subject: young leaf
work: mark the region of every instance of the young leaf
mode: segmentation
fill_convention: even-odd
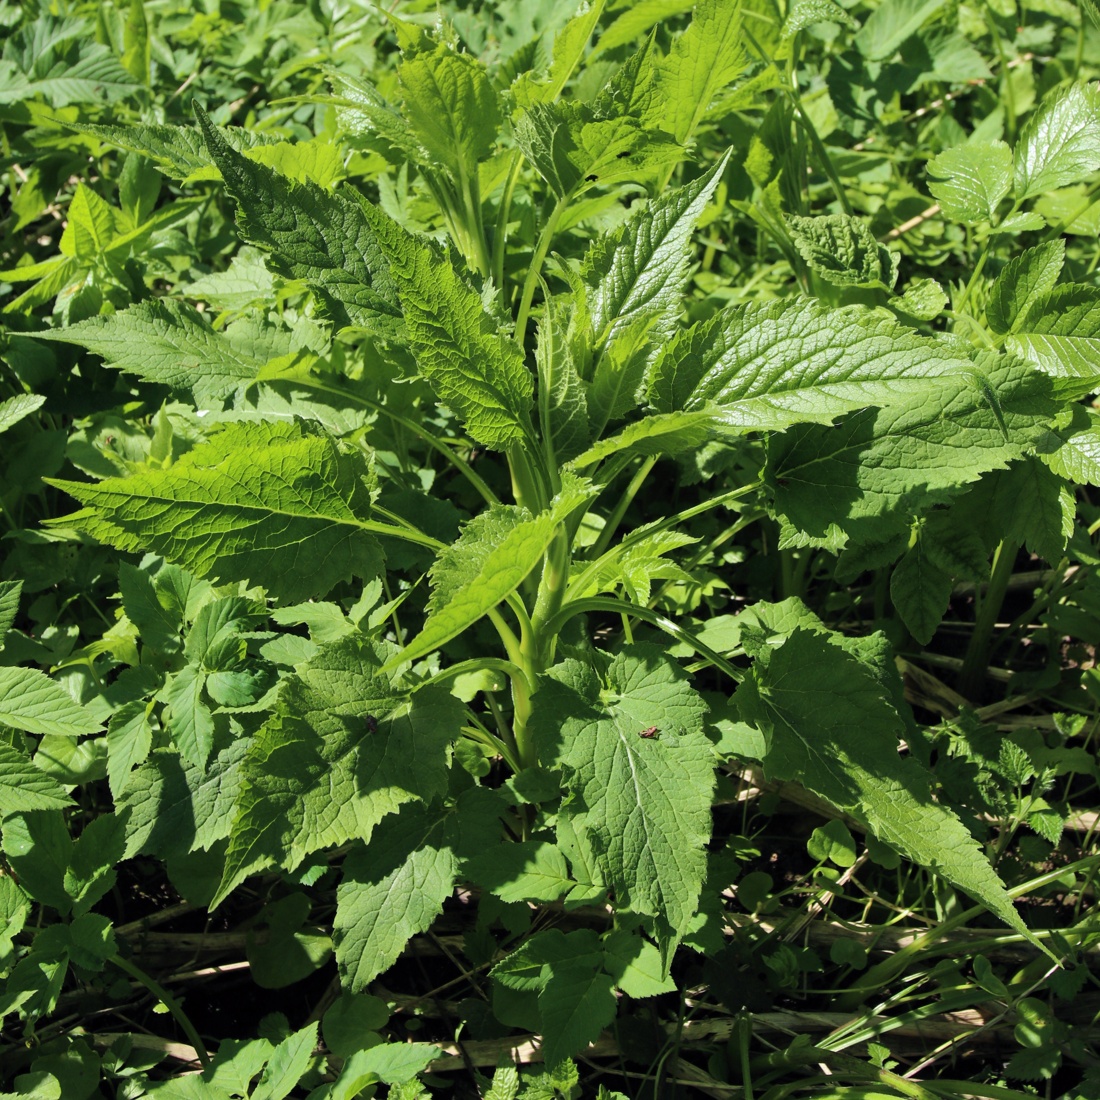
[[[967,223],[992,221],[999,204],[1011,188],[1013,175],[1012,152],[1007,143],[997,141],[970,143],[952,147],[942,152],[928,163],[929,191],[939,203],[945,216]]]
[[[117,801],[126,789],[135,767],[141,765],[148,757],[152,743],[152,731],[147,704],[140,699],[125,704],[111,715],[108,725],[107,741],[108,747],[108,776],[112,797]]]
[[[654,78],[654,93],[652,103],[642,120],[648,125],[668,131],[681,144],[694,135],[715,97],[744,71],[746,65],[745,38],[742,32],[742,0],[702,0],[696,5],[689,27],[673,41],[669,54],[658,66]]]
[[[301,1030],[287,1037],[275,1048],[259,1082],[251,1095],[251,1100],[282,1100],[290,1094],[306,1072],[313,1058],[313,1053],[317,1040],[318,1022],[314,1021]]]
[[[953,577],[933,562],[919,541],[902,558],[893,571],[890,581],[890,597],[902,620],[913,636],[922,645],[927,645],[939,627],[951,596]]]
[[[1051,375],[1089,377],[1096,374],[1100,353],[1100,289],[1079,284],[1064,284],[1037,296],[1023,319],[1017,317],[1014,329],[1006,341],[1006,346]]]
[[[565,895],[576,883],[572,880],[563,854],[557,846],[545,841],[530,841],[519,843],[506,843],[475,855],[463,865],[463,874],[483,888],[489,890],[505,902],[524,901],[553,902]]]
[[[363,528],[372,501],[364,480],[370,472],[361,450],[345,450],[314,424],[301,422],[232,424],[164,470],[146,470],[128,478],[109,478],[97,484],[51,481],[89,507],[63,521],[121,549],[154,551],[196,573],[223,581],[260,580],[280,599],[293,602],[325,595],[338,581],[352,574],[368,578],[378,573],[382,555],[376,539]]]
[[[703,847],[710,835],[710,800],[714,781],[712,749],[701,728],[705,705],[688,684],[686,675],[655,645],[626,646],[609,663],[602,686],[590,669],[571,659],[559,664],[539,689],[531,726],[544,766],[563,767],[570,796],[562,810],[593,843],[602,874],[621,908],[655,918],[666,959],[694,916],[706,864]],[[641,736],[653,726],[659,728],[658,736]]]
[[[34,412],[44,404],[46,400],[45,395],[22,394],[7,399],[0,403],[0,433],[4,432]]]
[[[870,61],[884,61],[889,59],[903,42],[917,31],[944,4],[945,0],[885,0],[873,11],[854,38],[854,43],[862,55]]]
[[[591,431],[588,412],[587,389],[580,373],[587,357],[586,324],[587,310],[570,296],[549,299],[539,323],[536,350],[540,398],[540,429],[551,446],[555,468],[574,458],[590,441]],[[563,316],[569,312],[569,319],[566,323]]]
[[[1038,456],[1052,470],[1061,477],[1079,484],[1100,485],[1100,415],[1090,410],[1083,424],[1077,423],[1060,434],[1060,445],[1053,451],[1040,451]]]
[[[1023,128],[1015,148],[1015,191],[1017,200],[1021,200],[1083,180],[1100,168],[1100,92],[1094,84],[1082,81],[1047,96]]]
[[[267,360],[250,356],[223,333],[215,331],[198,311],[186,303],[155,297],[107,317],[94,317],[70,326],[36,334],[41,338],[77,344],[103,357],[107,364],[134,374],[146,381],[165,384],[174,388],[193,391],[198,403],[220,402],[242,384],[256,378]]]
[[[238,217],[244,239],[270,253],[276,271],[288,278],[306,280],[338,326],[355,325],[393,335],[398,334],[400,312],[383,256],[359,204],[311,183],[298,184],[236,152],[211,123],[208,116],[196,104],[196,111],[210,154],[221,173],[227,190],[238,204]]]
[[[417,52],[402,62],[398,69],[398,81],[404,96],[405,113],[431,158],[446,167],[456,179],[476,179],[478,162],[486,157],[496,139],[501,123],[501,113],[497,94],[482,63],[468,53],[457,53],[442,43],[434,50]]]
[[[714,423],[738,433],[753,430],[782,430],[801,422],[831,423],[839,414],[870,405],[886,407],[939,389],[938,379],[971,369],[964,346],[918,336],[887,317],[854,307],[832,309],[813,299],[789,299],[731,307],[675,336],[656,363],[649,382],[648,399],[660,413],[710,411]]]
[[[582,962],[553,965],[550,976],[538,997],[538,1006],[544,1033],[543,1054],[547,1066],[555,1068],[571,1056],[583,1051],[615,1017],[617,1001],[614,995],[614,980],[610,975]]]
[[[484,310],[479,294],[466,282],[447,259],[427,243],[414,237],[375,207],[365,204],[363,210],[387,259],[400,299],[410,346],[420,369],[442,400],[464,419],[469,434],[488,447],[503,447],[532,437],[530,414],[534,384],[517,345],[499,331]]]
[[[1027,316],[1037,300],[1053,289],[1064,264],[1065,254],[1065,238],[1058,239],[1027,249],[1007,263],[994,282],[986,308],[986,317],[993,332],[1000,334],[1008,333]]]
[[[833,0],[791,0],[783,27],[783,38],[790,38],[810,26],[824,22],[829,22],[847,26],[858,30],[859,24],[846,10]]]
[[[928,867],[989,908],[994,915],[1035,942],[975,839],[949,808],[932,798],[931,778],[913,758],[899,756],[897,742],[905,729],[893,704],[884,696],[882,685],[859,660],[826,635],[798,627],[781,645],[756,659],[751,676],[739,688],[734,701],[744,717],[768,738],[764,766],[769,777],[798,782],[868,827],[870,831],[920,865]]]
[[[64,688],[37,669],[14,667],[0,667],[0,723],[11,728],[37,734],[50,734],[74,737],[100,731],[101,723],[73,699]]]
[[[202,699],[206,675],[193,665],[188,665],[170,676],[160,696],[168,707],[166,722],[173,739],[185,759],[203,769],[213,746],[214,732],[214,722],[212,712]]]
[[[614,435],[606,437],[573,459],[570,464],[573,468],[582,469],[619,452],[650,455],[675,455],[697,448],[712,434],[716,417],[709,411],[679,412],[651,415],[630,424]]]
[[[884,287],[890,290],[896,281],[899,257],[876,240],[863,220],[839,214],[813,217],[788,216],[787,221],[792,241],[811,270],[835,286]]]

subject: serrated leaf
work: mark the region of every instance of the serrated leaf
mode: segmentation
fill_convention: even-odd
[[[173,740],[184,758],[203,769],[213,746],[214,732],[213,714],[203,700],[205,674],[193,665],[188,665],[170,676],[160,696],[168,706],[166,721]]]
[[[577,12],[555,35],[551,53],[552,59],[545,77],[539,79],[532,73],[522,73],[512,84],[509,91],[519,106],[528,107],[534,102],[550,102],[557,98],[581,60],[589,40],[603,13],[605,0],[597,0],[593,4],[581,3],[578,7]]]
[[[943,151],[928,163],[929,189],[947,217],[968,223],[992,220],[999,204],[1011,188],[1013,175],[1012,150],[1002,141],[963,144]]]
[[[1064,264],[1065,254],[1065,238],[1059,238],[1026,250],[1009,260],[994,282],[986,308],[986,317],[992,331],[999,334],[1008,333],[1026,318],[1037,301],[1053,289]]]
[[[113,798],[117,801],[125,790],[135,767],[141,765],[148,757],[152,743],[152,729],[147,704],[140,699],[125,704],[112,714],[108,724],[107,742],[108,750],[108,779]]]
[[[338,326],[356,325],[397,336],[400,312],[385,261],[361,205],[310,182],[298,184],[236,152],[215,128],[201,108],[195,107],[208,149],[238,207],[238,218],[244,239],[270,253],[273,266],[285,277],[307,281]]]
[[[845,215],[839,214],[813,217],[788,216],[787,220],[791,239],[809,268],[828,282],[837,286],[880,287],[892,288],[897,277],[898,256],[876,240],[863,220]]]
[[[614,977],[616,986],[629,996],[638,999],[659,995],[676,989],[676,980],[664,972],[659,951],[653,944],[634,933],[620,928],[611,932],[604,941],[604,967]]]
[[[398,68],[398,82],[404,97],[405,114],[432,159],[443,165],[458,179],[476,179],[478,161],[486,157],[495,141],[502,120],[498,96],[482,63],[468,53],[457,53],[441,43],[434,51],[420,51],[403,61]]]
[[[274,596],[292,602],[324,595],[340,580],[354,574],[367,579],[377,573],[382,560],[378,542],[362,527],[370,512],[370,493],[363,480],[370,474],[361,450],[345,450],[314,424],[302,421],[287,423],[233,423],[164,470],[146,470],[127,478],[109,478],[97,484],[51,481],[88,507],[62,521],[124,550],[152,550],[200,575],[209,575],[222,582],[248,580],[264,583]]]
[[[554,965],[550,978],[538,996],[539,1013],[544,1033],[542,1052],[547,1066],[552,1068],[585,1049],[615,1017],[617,1001],[614,995],[614,980],[610,975],[580,963]]]
[[[789,7],[783,27],[783,38],[790,38],[810,26],[824,22],[829,22],[847,26],[856,30],[860,25],[847,11],[833,0],[793,0]]]
[[[409,344],[420,370],[442,400],[462,418],[470,435],[489,447],[503,447],[532,437],[530,420],[533,389],[532,377],[515,342],[497,331],[497,326],[485,312],[480,296],[463,278],[447,258],[388,218],[380,209],[366,204],[363,209],[388,260],[404,315]]]
[[[4,432],[34,412],[44,404],[46,400],[45,395],[21,394],[0,402],[0,433]]]
[[[442,687],[426,687],[411,695],[395,690],[378,669],[379,655],[357,636],[349,636],[321,649],[297,674],[283,681],[278,712],[257,732],[242,766],[241,783],[222,883],[211,905],[216,905],[250,872],[273,864],[293,869],[310,853],[323,847],[335,847],[357,837],[365,840],[380,821],[409,801],[437,798],[447,790],[447,746],[460,734],[463,706]]]
[[[1020,200],[1084,180],[1100,167],[1100,92],[1094,84],[1082,81],[1048,95],[1023,127],[1015,147],[1015,197]]]
[[[743,716],[765,734],[768,743],[763,765],[769,777],[798,782],[867,826],[871,832],[920,865],[929,868],[989,908],[992,913],[1035,943],[977,842],[950,809],[933,798],[931,776],[912,758],[898,755],[898,741],[906,730],[895,708],[884,696],[882,686],[863,664],[827,636],[798,627],[766,659],[755,660],[751,676],[739,687],[735,700]]]
[[[1003,538],[1013,543],[1024,544],[1031,551],[1054,565],[1060,563],[1068,539],[1073,532],[1076,509],[1073,492],[1061,478],[1035,456],[1028,456],[1013,464],[1007,471],[998,471],[989,488],[993,495],[991,503]]]
[[[101,723],[73,699],[64,688],[37,669],[17,667],[0,667],[0,723],[15,729],[37,734],[73,737],[100,731]]]
[[[12,627],[17,616],[23,584],[23,580],[0,581],[0,649],[3,645],[3,637]]]
[[[642,119],[646,124],[666,130],[679,142],[683,143],[693,136],[715,97],[743,72],[746,66],[745,37],[742,32],[742,0],[701,0],[696,4],[689,27],[673,41],[668,56],[659,63],[655,72],[653,100]]]
[[[652,455],[676,455],[701,446],[712,433],[715,417],[711,412],[676,412],[651,415],[628,425],[613,436],[606,437],[573,459],[569,466],[582,469],[617,453]]]
[[[939,627],[949,602],[953,585],[952,577],[932,561],[919,541],[901,559],[891,574],[890,587],[891,601],[908,630],[921,645],[927,645]]]
[[[1100,485],[1100,415],[1090,410],[1084,426],[1071,429],[1060,438],[1060,444],[1055,450],[1048,452],[1040,451],[1038,457],[1056,474],[1077,484]]]
[[[996,362],[988,374],[942,376],[933,391],[890,408],[853,413],[835,427],[800,425],[770,440],[766,481],[772,488],[777,508],[800,530],[819,539],[835,528],[861,541],[879,541],[889,536],[904,514],[911,515],[942,501],[989,470],[1002,469],[1022,452],[1054,412],[1048,382],[1021,361]]]
[[[72,801],[57,781],[40,771],[25,754],[0,738],[0,803],[3,807],[3,815],[58,808],[63,809],[72,805]]]
[[[873,11],[854,38],[854,43],[862,55],[870,61],[884,61],[889,59],[903,42],[921,28],[926,21],[943,6],[945,0],[884,0],[881,4]]]
[[[507,843],[476,855],[464,863],[463,873],[483,888],[488,890],[505,902],[528,901],[552,902],[562,897],[576,884],[571,877],[564,857],[557,846],[545,841],[530,841],[519,843]]]
[[[540,405],[540,428],[551,444],[557,465],[568,462],[588,445],[591,435],[588,411],[587,388],[581,376],[581,367],[587,354],[587,341],[577,334],[578,316],[587,312],[571,297],[550,299],[539,322],[536,352],[540,393],[544,395]]]
[[[254,380],[267,360],[247,354],[223,333],[215,331],[198,310],[183,302],[155,297],[108,316],[91,318],[73,325],[37,334],[41,338],[79,345],[103,357],[109,366],[135,374],[144,380],[194,392],[196,401],[203,404],[224,399],[243,383]]]
[[[648,399],[660,413],[711,411],[716,425],[737,431],[782,430],[801,422],[829,423],[840,414],[873,404],[885,407],[940,388],[937,379],[971,369],[964,347],[919,336],[887,317],[854,307],[835,309],[808,298],[733,306],[676,336],[656,363],[649,382]]]
[[[602,875],[622,908],[656,917],[666,957],[693,918],[705,869],[704,845],[710,834],[710,799],[714,781],[713,750],[702,732],[703,702],[688,684],[686,675],[656,645],[627,646],[609,662],[603,686],[581,663],[567,659],[539,689],[531,726],[543,765],[563,767],[569,796],[561,809],[592,842]],[[642,731],[657,726],[658,736],[641,737]]]
[[[443,902],[451,893],[457,871],[457,858],[447,842],[445,816],[422,806],[410,806],[377,826],[367,847],[358,847],[344,862],[344,877],[337,891],[337,908],[334,929],[337,962],[344,981],[354,991],[359,991],[396,961],[411,936],[426,930],[442,909]]]
[[[318,1023],[314,1021],[301,1030],[288,1036],[275,1048],[259,1082],[251,1095],[251,1100],[284,1100],[303,1077],[312,1061],[314,1048],[317,1042]]]
[[[893,309],[920,320],[931,320],[938,316],[948,304],[948,298],[940,283],[934,279],[926,278],[918,278],[910,281],[901,295],[892,299],[889,304]]]
[[[1076,376],[1086,378],[1096,375],[1100,357],[1100,289],[1080,284],[1064,284],[1038,296],[1023,320],[1017,318],[1014,330],[1006,339],[1006,347],[1053,376]]]

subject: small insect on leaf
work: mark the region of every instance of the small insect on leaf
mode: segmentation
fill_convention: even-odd
[[[659,732],[659,728],[655,726],[651,726],[639,732],[639,736],[644,739],[651,739],[656,737]]]
[[[599,177],[595,174],[590,174],[585,177],[586,182],[596,182]]]
[[[372,715],[367,715],[365,721],[368,732],[373,734],[377,732],[378,728],[378,721],[376,717]]]
[[[616,158],[621,160],[627,158],[631,155],[629,150],[623,150],[616,154]]]

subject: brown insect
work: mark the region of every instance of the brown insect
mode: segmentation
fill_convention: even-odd
[[[639,732],[639,736],[644,739],[651,739],[656,737],[660,731],[658,727],[654,726],[651,726]]]

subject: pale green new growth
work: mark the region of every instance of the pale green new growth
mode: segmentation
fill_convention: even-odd
[[[1000,203],[1011,188],[1013,175],[1012,152],[1006,143],[997,141],[953,146],[938,155],[928,163],[929,190],[939,203],[944,215],[965,222],[991,221]]]
[[[1046,98],[1024,126],[1015,149],[1015,194],[1021,200],[1082,180],[1100,168],[1100,92],[1093,83],[1079,82],[1062,91],[1056,91]]]

